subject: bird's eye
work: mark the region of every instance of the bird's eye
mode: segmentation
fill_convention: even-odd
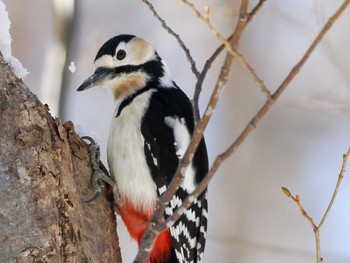
[[[116,57],[118,60],[122,60],[126,57],[126,53],[124,49],[123,51],[122,49],[118,51],[116,55]]]

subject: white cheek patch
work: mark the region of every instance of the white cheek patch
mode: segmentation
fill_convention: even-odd
[[[100,67],[111,68],[115,67],[115,62],[112,56],[110,55],[104,55],[102,56],[94,62],[95,69],[96,69]]]

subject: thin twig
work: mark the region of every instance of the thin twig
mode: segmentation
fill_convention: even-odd
[[[242,55],[235,49],[230,45],[230,42],[217,31],[210,21],[209,17],[205,16],[204,16],[198,11],[194,5],[186,0],[181,0],[184,4],[188,6],[199,19],[203,21],[214,34],[225,46],[232,56],[236,57],[243,67],[248,70],[248,72],[252,75],[253,79],[257,82],[260,87],[261,91],[265,94],[268,100],[272,99],[271,98],[271,92],[268,90],[263,81],[256,73],[252,66],[247,62],[243,55]],[[247,14],[243,14],[245,15],[239,18],[244,20],[248,21],[247,16]]]
[[[329,204],[319,224],[320,225],[316,225],[313,220],[307,213],[304,208],[301,204],[299,194],[294,197],[286,187],[282,187],[282,190],[285,195],[296,203],[303,216],[309,221],[313,229],[315,237],[316,245],[316,252],[317,262],[320,263],[324,260],[321,256],[320,245],[320,232],[323,225],[333,205],[336,198],[337,194],[338,191],[343,178],[344,178],[345,170],[348,158],[350,154],[350,148],[349,148],[346,154],[343,155],[343,160],[341,170],[339,174],[337,182],[331,199]]]
[[[199,103],[199,97],[202,90],[203,83],[206,76],[212,64],[220,54],[225,48],[225,46],[223,42],[213,53],[206,61],[200,74],[196,84],[192,101],[193,108],[194,110],[194,114],[195,124],[197,124],[200,118]],[[260,0],[258,4],[250,11],[248,15],[248,19],[246,25],[248,25],[256,14],[261,8],[266,0]],[[229,41],[231,40],[232,35],[226,40]]]
[[[227,54],[210,100],[208,106],[202,119],[196,127],[195,131],[192,137],[191,142],[178,166],[173,178],[164,194],[157,200],[155,212],[150,220],[144,235],[142,238],[138,253],[134,261],[136,263],[146,262],[153,248],[158,232],[155,226],[161,223],[165,209],[168,205],[171,199],[183,181],[185,172],[192,160],[193,154],[196,150],[202,138],[204,130],[206,127],[212,115],[214,109],[227,81],[229,72],[234,58],[229,52]],[[231,46],[237,47],[242,32],[245,27],[246,19],[240,19],[237,24],[234,34],[230,41]],[[248,4],[248,0],[242,0],[240,12],[242,18],[247,12]]]
[[[282,187],[282,190],[285,195],[289,198],[295,202],[299,209],[301,213],[310,223],[314,231],[316,231],[317,227],[313,220],[308,214],[305,210],[303,206],[302,206],[300,202],[300,198],[299,195],[297,195],[294,197],[286,187]]]
[[[199,121],[200,117],[199,106],[199,98],[202,88],[204,80],[212,64],[220,54],[225,48],[225,44],[221,44],[213,53],[205,63],[201,72],[200,73],[196,83],[192,102],[194,113],[195,124],[197,125]],[[228,39],[229,42],[233,35],[232,34]]]
[[[224,88],[227,81],[229,70],[230,69],[234,58],[230,52],[227,52],[225,60],[211,98],[202,119],[196,127],[190,144],[187,149],[167,190],[158,200],[156,205],[156,209],[149,223],[141,242],[138,253],[133,263],[146,262],[153,248],[156,239],[159,232],[156,226],[160,224],[165,210],[176,191],[183,181],[185,172],[192,160],[193,154],[196,150],[203,135],[204,130],[209,122],[218,100]],[[256,115],[248,124],[237,139],[222,153],[217,156],[207,175],[198,186],[198,192],[206,188],[210,180],[214,175],[222,162],[234,153],[241,144],[266,114],[283,92],[291,81],[298,73],[306,61],[323,37],[349,4],[350,0],[346,0],[343,4],[327,22],[301,59],[291,71],[272,96],[262,107]],[[243,17],[238,22],[232,38],[229,44],[236,49],[242,32],[248,20],[243,18],[246,14],[248,4],[248,0],[242,0],[240,12],[240,17]],[[180,215],[185,210],[181,207],[176,213]],[[194,200],[193,199],[188,202],[190,206]]]
[[[145,234],[142,239],[139,251],[134,262],[145,262],[153,248],[154,243],[159,232],[156,226],[161,224],[161,219],[168,204],[183,180],[185,172],[191,161],[199,143],[203,135],[204,130],[210,118],[227,80],[229,70],[233,61],[233,56],[228,52],[214,91],[204,115],[201,121],[196,127],[195,131],[190,144],[167,190],[158,200],[156,205],[156,209],[150,221]],[[272,99],[267,101],[253,119],[249,123],[239,136],[224,152],[217,156],[207,175],[197,187],[195,191],[196,194],[203,191],[207,187],[210,180],[214,175],[223,161],[233,154],[236,150],[261,120],[286,88],[291,81],[298,73],[315,48],[337,19],[349,4],[350,0],[346,0],[343,4],[327,22],[301,59],[291,71],[286,78],[272,96]],[[230,41],[230,45],[237,45],[241,34],[245,26],[246,20],[239,20],[234,35]],[[191,198],[185,203],[175,212],[179,218],[184,211],[183,207],[189,207],[196,198]],[[247,0],[242,0],[241,10],[241,14],[246,13],[248,2]],[[176,221],[168,221],[166,226],[169,226]]]
[[[237,149],[250,133],[254,130],[257,125],[270,109],[286,88],[289,84],[299,72],[309,57],[325,35],[334,23],[343,12],[349,4],[350,0],[345,0],[341,6],[327,22],[312,43],[306,52],[297,64],[293,68],[271,97],[271,100],[266,101],[266,102],[261,108],[258,112],[251,120],[235,141],[230,146],[226,151],[221,154],[222,157],[226,157],[230,155]]]
[[[266,1],[267,0],[260,0],[256,6],[254,7],[250,13],[248,13],[248,17],[247,18],[249,23],[251,21],[256,14],[261,8]]]
[[[197,69],[196,64],[191,54],[190,55],[190,51],[184,43],[180,36],[176,33],[175,33],[173,29],[172,29],[168,26],[163,18],[161,18],[154,8],[153,4],[152,4],[147,0],[142,0],[148,7],[154,15],[161,23],[162,27],[171,35],[174,36],[177,41],[179,45],[184,51],[189,62],[191,66],[191,69],[196,78],[198,79],[199,75],[199,71]]]
[[[325,221],[326,220],[331,208],[332,207],[334,202],[340,185],[345,173],[346,163],[347,165],[347,160],[350,154],[350,148],[349,148],[346,154],[343,155],[343,158],[342,167],[338,177],[337,184],[336,184],[334,192],[326,211],[318,227],[322,227]]]

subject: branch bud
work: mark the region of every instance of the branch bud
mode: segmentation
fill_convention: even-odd
[[[207,18],[208,16],[209,18],[210,12],[211,11],[209,6],[205,6],[204,8],[204,12]]]
[[[292,196],[290,192],[286,187],[283,187],[281,188],[283,193],[288,197],[291,197]]]

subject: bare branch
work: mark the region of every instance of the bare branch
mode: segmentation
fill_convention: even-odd
[[[193,154],[196,150],[203,135],[203,133],[211,117],[220,96],[227,82],[229,72],[235,56],[228,51],[216,84],[210,100],[202,119],[197,125],[190,144],[187,149],[167,190],[158,200],[156,205],[156,209],[150,221],[144,236],[143,236],[139,250],[134,262],[146,262],[153,247],[156,238],[159,232],[157,226],[161,229],[161,221],[165,210],[176,191],[183,181],[185,172],[192,160]],[[231,156],[242,143],[255,128],[277,100],[292,80],[298,73],[316,47],[330,28],[347,7],[350,0],[346,0],[342,5],[328,21],[312,43],[309,48],[301,59],[293,68],[272,96],[266,102],[252,120],[248,124],[235,141],[222,153],[217,156],[208,173],[195,190],[195,194],[201,192],[207,187],[208,183],[224,160]],[[236,50],[238,46],[239,40],[248,20],[246,18],[247,14],[248,0],[242,0],[240,11],[240,17],[233,35],[229,42],[231,49]],[[180,207],[176,212],[179,216],[185,211],[184,207],[191,205],[195,199],[192,195],[188,199],[185,205]],[[168,221],[166,226],[170,226],[172,222]]]
[[[147,0],[142,0],[148,7],[152,12],[156,18],[160,21],[163,28],[167,30],[167,32],[175,37],[178,42],[179,46],[183,49],[190,64],[192,72],[193,72],[197,79],[192,105],[194,110],[194,115],[195,123],[197,124],[200,117],[198,102],[199,101],[199,97],[202,87],[203,82],[207,73],[213,62],[222,51],[225,47],[229,46],[229,38],[220,46],[216,49],[212,55],[206,62],[201,73],[197,70],[195,62],[192,57],[189,50],[182,40],[178,34],[173,31],[159,15],[154,8],[154,6]],[[264,84],[262,80],[258,77],[253,69],[245,60],[243,56],[236,52],[231,49],[231,54],[233,51],[238,58],[245,67],[252,75],[255,80],[260,86],[262,91],[266,94],[267,98],[270,98],[270,93]],[[260,8],[265,0],[261,0],[253,10],[247,15],[248,19],[247,23],[249,23]],[[222,39],[224,38],[218,33]]]
[[[225,48],[225,47],[224,43],[217,48],[205,63],[203,68],[196,83],[192,102],[194,113],[195,123],[197,124],[199,120],[200,116],[199,107],[198,105],[199,99],[200,94],[202,90],[203,82],[212,64]],[[247,24],[252,21],[253,18],[263,5],[266,0],[260,0],[259,2],[252,10],[248,15],[248,19],[246,24]],[[227,40],[228,42],[232,38],[233,34]]]
[[[318,227],[321,228],[323,225],[332,207],[334,202],[340,185],[345,173],[346,163],[347,165],[347,160],[350,154],[350,148],[349,148],[346,154],[343,155],[343,159],[341,171],[340,171],[336,185],[332,197],[325,213]]]
[[[163,18],[161,18],[154,8],[153,4],[152,4],[147,0],[142,0],[148,7],[154,15],[161,23],[162,27],[171,35],[174,36],[177,41],[179,45],[184,51],[189,62],[191,66],[191,69],[196,78],[198,79],[199,75],[199,71],[197,69],[196,64],[190,53],[190,51],[184,43],[180,36],[176,33],[168,26]]]
[[[255,128],[257,125],[270,109],[274,103],[280,96],[289,84],[299,72],[302,67],[305,63],[316,47],[334,23],[343,12],[349,4],[350,0],[345,0],[341,6],[327,22],[312,43],[306,52],[298,63],[294,66],[290,72],[271,97],[271,100],[266,101],[266,102],[255,116],[251,120],[235,141],[228,147],[226,151],[221,154],[221,156],[226,158],[232,154],[241,144],[246,138]]]
[[[297,204],[302,214],[310,223],[313,229],[315,237],[316,245],[316,252],[317,262],[320,263],[324,260],[321,256],[320,247],[320,231],[333,205],[339,188],[345,173],[345,169],[349,155],[350,155],[350,148],[349,148],[346,154],[343,155],[343,160],[341,170],[339,174],[337,182],[331,199],[329,204],[323,216],[323,217],[318,226],[314,223],[313,219],[308,215],[304,208],[300,203],[300,199],[299,195],[293,196],[287,188],[283,187],[282,188],[283,193]]]
[[[196,150],[203,135],[204,130],[210,119],[220,96],[227,81],[229,72],[234,58],[230,53],[227,53],[225,60],[220,73],[210,101],[203,118],[199,124],[197,125],[190,144],[183,157],[172,180],[164,194],[159,198],[156,204],[156,209],[149,223],[140,245],[138,253],[134,261],[136,263],[146,262],[153,248],[155,240],[157,236],[155,226],[160,223],[160,222],[163,217],[164,211],[176,191],[183,181],[185,172],[192,160],[193,154]],[[247,21],[246,19],[239,19],[234,34],[230,41],[231,45],[236,48],[238,45],[239,39]],[[242,0],[241,8],[240,11],[241,17],[246,16],[248,5],[248,0]]]
[[[225,46],[232,56],[236,57],[243,67],[248,70],[248,72],[252,75],[253,79],[257,82],[260,87],[262,92],[266,95],[267,99],[270,99],[271,95],[271,93],[267,88],[264,83],[262,79],[258,76],[253,68],[239,52],[231,46],[229,41],[218,32],[212,24],[208,16],[204,16],[198,11],[194,5],[186,0],[181,0],[184,4],[188,6],[199,19],[203,21],[214,34]],[[246,25],[248,20],[247,18],[247,14],[244,14],[244,16],[240,16],[241,21],[242,20],[246,20]]]
[[[196,126],[200,118],[199,105],[198,106],[199,98],[202,89],[204,78],[205,80],[206,75],[210,68],[212,64],[220,54],[225,48],[225,47],[224,43],[217,48],[206,62],[198,78],[196,83],[193,97],[192,104],[194,111],[194,117]],[[232,37],[232,34],[228,39],[229,42]]]
[[[256,14],[261,8],[266,1],[267,0],[260,0],[259,2],[252,10],[248,15],[248,22],[250,22]]]
[[[282,187],[282,190],[285,195],[289,198],[295,202],[299,209],[301,213],[310,223],[314,231],[318,230],[317,229],[317,227],[313,220],[308,214],[305,210],[303,206],[301,205],[300,201],[300,197],[301,196],[297,195],[294,197],[286,187]]]
[[[196,128],[190,144],[181,162],[180,163],[172,181],[168,187],[167,191],[161,196],[157,202],[156,209],[150,221],[146,235],[143,237],[139,251],[134,262],[145,262],[144,259],[147,258],[153,247],[157,234],[162,228],[160,220],[163,216],[164,211],[172,197],[182,182],[186,170],[190,163],[200,141],[203,135],[204,130],[211,117],[213,111],[227,81],[228,73],[233,61],[233,57],[231,53],[227,53],[225,61],[220,73],[216,86],[204,115],[201,121]],[[345,9],[345,7],[349,4],[350,0],[347,0],[328,21],[315,39],[298,64],[294,67],[280,86],[267,102],[263,106],[254,118],[250,122],[235,141],[231,144],[229,148],[221,154],[217,156],[208,173],[198,186],[194,193],[190,195],[179,209],[175,213],[177,214],[172,219],[178,218],[195,200],[194,196],[201,193],[207,186],[210,180],[214,175],[222,162],[235,152],[235,151],[251,132],[265,115],[282,93],[290,82],[297,74],[317,45],[336,20]],[[231,47],[237,45],[241,34],[246,24],[247,19],[240,19],[238,23],[234,34],[230,42]],[[247,9],[247,1],[242,0],[241,14],[245,14]],[[175,221],[167,221],[167,227],[171,226]]]

